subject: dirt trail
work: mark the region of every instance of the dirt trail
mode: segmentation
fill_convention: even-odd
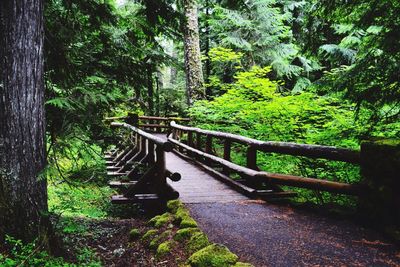
[[[244,201],[240,202],[212,203],[186,204],[204,232],[208,235],[211,241],[224,244],[234,252],[240,256],[242,261],[246,261],[258,266],[400,266],[400,248],[384,239],[381,235],[371,230],[366,229],[346,220],[333,219],[302,210],[297,210],[287,207],[251,201]]]

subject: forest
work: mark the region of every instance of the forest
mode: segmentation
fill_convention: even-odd
[[[2,0],[0,6],[0,266],[159,266],[179,266],[196,250],[189,245],[189,252],[183,252],[185,245],[176,245],[170,254],[161,251],[172,244],[166,241],[148,248],[137,236],[153,231],[147,222],[150,217],[139,205],[112,205],[109,200],[114,191],[108,187],[108,178],[103,153],[118,143],[116,130],[111,128],[107,117],[122,117],[131,114],[146,116],[190,118],[189,126],[235,134],[259,140],[330,146],[358,150],[365,140],[389,140],[399,147],[400,131],[400,2],[388,0],[176,0],[22,0],[19,5],[10,0]],[[357,184],[363,182],[359,166],[349,163],[270,153],[258,153],[258,167],[264,171],[325,179],[329,181]],[[357,213],[357,197],[314,190],[284,186],[298,195],[286,201],[293,207],[326,210],[338,216],[346,216]],[[104,238],[109,228],[117,236],[121,227],[130,241],[140,240],[129,245],[143,256],[128,256],[137,261],[134,265],[119,260],[124,251]],[[232,147],[232,162],[245,166],[246,154],[239,147]],[[386,231],[400,241],[400,230],[397,225]],[[193,263],[186,266],[243,266],[239,265],[197,265]]]

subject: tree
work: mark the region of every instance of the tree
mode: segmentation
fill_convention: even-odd
[[[183,23],[184,43],[185,64],[186,76],[186,82],[187,104],[192,106],[193,99],[198,98],[204,98],[203,85],[203,75],[200,54],[199,29],[198,24],[197,0],[183,0],[183,6],[185,19],[185,23]]]
[[[23,0],[19,1],[3,0],[0,4],[0,68],[1,72],[0,103],[0,141],[2,145],[0,152],[0,237],[7,234],[26,241],[31,241],[38,237],[45,238],[47,234],[48,221],[45,216],[47,211],[47,195],[46,180],[39,177],[46,164],[46,156],[44,100],[43,53],[44,34],[43,29],[43,0]]]

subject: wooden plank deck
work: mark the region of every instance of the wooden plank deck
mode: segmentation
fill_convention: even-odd
[[[227,202],[231,202],[247,200],[248,198],[215,178],[198,166],[183,159],[173,152],[168,152],[166,155],[166,164],[168,169],[173,172],[179,172],[182,177],[180,181],[177,182],[167,181],[173,188],[179,192],[180,196],[180,200],[184,203],[206,203]],[[166,138],[165,135],[158,134],[156,135],[162,138]]]
[[[166,163],[169,170],[180,173],[182,177],[180,181],[176,182],[167,181],[173,188],[179,192],[180,196],[180,200],[184,203],[196,203],[219,202],[227,202],[240,201],[248,199],[247,197],[230,188],[229,186],[221,182],[197,166],[184,160],[172,152],[166,153]]]

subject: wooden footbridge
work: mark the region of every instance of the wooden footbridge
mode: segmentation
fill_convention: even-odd
[[[238,201],[250,198],[257,199],[265,199],[294,196],[295,192],[285,191],[280,186],[285,185],[351,195],[358,195],[365,191],[363,185],[342,183],[320,179],[273,173],[262,171],[257,167],[257,153],[274,153],[332,160],[360,164],[360,155],[358,151],[335,147],[278,142],[265,142],[233,134],[206,130],[180,125],[188,123],[190,119],[141,116],[133,114],[126,117],[107,118],[118,134],[120,141],[116,148],[105,154],[108,174],[111,178],[110,186],[118,189],[120,194],[112,197],[112,203],[131,203],[147,201],[164,201],[179,198],[186,203],[221,202]],[[237,152],[240,147],[244,147],[246,155],[246,166],[241,166],[231,161],[231,153]]]

